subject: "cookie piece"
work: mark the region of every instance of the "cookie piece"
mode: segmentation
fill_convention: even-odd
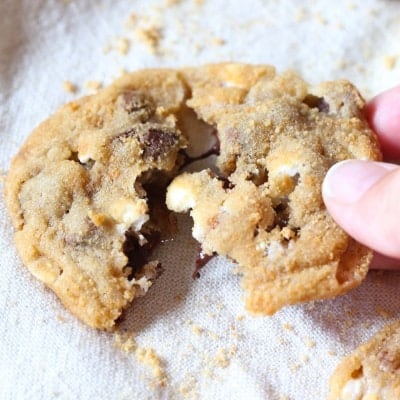
[[[179,110],[187,96],[187,89],[175,70],[149,70],[127,75],[97,95],[80,99],[65,106],[32,133],[12,162],[5,186],[6,202],[16,230],[15,241],[23,262],[34,275],[54,291],[68,309],[90,326],[110,330],[125,307],[135,298],[145,293],[160,272],[160,263],[156,260],[148,261],[148,255],[162,229],[158,220],[166,219],[165,213],[160,219],[166,184],[182,161],[179,151],[186,146],[186,140],[177,127],[174,114]]]
[[[217,171],[205,170],[199,172],[182,174],[174,179],[167,191],[167,207],[176,212],[190,212],[194,222],[193,235],[201,244],[204,254],[217,254],[228,257],[238,264],[238,270],[243,276],[242,284],[245,291],[247,308],[254,313],[272,314],[285,305],[337,296],[360,284],[367,272],[372,252],[349,237],[332,219],[325,208],[321,194],[321,184],[328,169],[336,162],[350,158],[379,160],[381,156],[375,136],[368,126],[362,112],[364,101],[354,87],[347,81],[326,82],[315,87],[309,86],[292,71],[277,76],[273,69],[241,71],[231,65],[219,67],[223,70],[215,73],[215,67],[185,70],[184,74],[192,90],[192,98],[186,102],[205,122],[214,126],[220,142],[220,154],[217,159]]]
[[[333,400],[396,400],[400,398],[400,321],[385,327],[366,343],[357,348],[352,354],[344,358],[336,369],[330,380],[330,393],[328,399]]]

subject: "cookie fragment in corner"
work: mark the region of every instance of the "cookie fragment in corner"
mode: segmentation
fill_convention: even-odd
[[[396,322],[385,327],[374,336],[367,342],[358,347],[354,352],[343,359],[337,367],[330,380],[328,400],[335,400],[383,399],[388,400],[400,399],[400,322]]]

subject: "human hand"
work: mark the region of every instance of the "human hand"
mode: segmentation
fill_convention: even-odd
[[[350,235],[358,241],[376,251],[371,268],[400,269],[400,166],[393,163],[355,160],[347,160],[334,165],[329,171],[324,181],[322,190],[324,201],[328,210],[337,223]],[[377,133],[382,149],[384,161],[400,160],[400,85],[377,96],[366,105],[366,114],[371,127]]]

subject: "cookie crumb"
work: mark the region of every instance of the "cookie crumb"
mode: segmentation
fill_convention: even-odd
[[[158,51],[159,44],[162,38],[162,31],[160,27],[154,26],[149,26],[151,27],[143,28],[138,28],[136,31],[136,37],[144,43],[148,48],[151,53],[154,54]]]
[[[166,6],[169,7],[177,5],[181,3],[183,1],[181,0],[166,0]]]
[[[391,70],[395,68],[397,61],[397,57],[395,56],[390,55],[386,55],[384,58],[384,65],[387,70]]]
[[[137,23],[139,18],[137,14],[135,13],[131,13],[126,20],[124,24],[125,29],[130,30],[131,30],[135,27]]]
[[[117,348],[123,352],[128,354],[133,352],[136,350],[137,346],[135,338],[133,332],[122,332],[116,331],[114,334],[114,341],[113,345]]]
[[[85,89],[90,90],[88,91],[93,91],[95,92],[102,88],[102,86],[103,86],[101,82],[96,80],[89,80],[91,81],[86,81],[84,84]]]
[[[153,375],[156,380],[156,384],[162,387],[167,384],[167,379],[162,363],[160,359],[152,348],[138,348],[135,352],[136,357],[139,362],[150,367],[152,370]]]
[[[309,348],[311,348],[315,347],[316,343],[311,338],[307,337],[305,337],[304,340],[305,345]]]
[[[63,88],[66,92],[74,94],[77,90],[77,86],[73,83],[70,81],[67,80],[63,82]]]
[[[331,350],[330,350],[327,352],[329,356],[336,356],[337,354],[335,351]]]
[[[64,316],[60,314],[58,315],[57,316],[58,321],[62,323],[66,322],[66,320]]]
[[[213,42],[213,44],[217,46],[221,46],[225,44],[226,43],[225,40],[219,37],[215,37],[212,42]]]
[[[197,390],[198,383],[196,379],[192,376],[186,376],[183,381],[179,386],[178,390],[181,395],[185,398],[190,399],[197,399],[199,395],[198,391]]]
[[[291,331],[295,330],[294,329],[293,325],[292,325],[288,323],[285,323],[281,326],[286,330]]]
[[[117,50],[120,54],[125,55],[129,52],[130,47],[130,43],[129,39],[125,38],[120,38],[117,40],[116,47]]]
[[[290,365],[290,369],[292,372],[296,372],[300,369],[301,365],[298,363],[294,363]]]
[[[196,324],[193,324],[191,329],[193,333],[197,335],[198,336],[200,336],[202,334],[203,330],[203,328]]]

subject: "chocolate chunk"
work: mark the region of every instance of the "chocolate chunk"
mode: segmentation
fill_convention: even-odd
[[[232,189],[236,186],[227,178],[222,176],[218,176],[218,180],[222,181],[223,183],[223,188],[226,189]]]
[[[150,128],[139,136],[139,141],[143,143],[144,147],[143,156],[146,158],[151,158],[155,159],[167,153],[178,141],[178,135],[172,132],[164,131],[160,129],[154,128]]]
[[[133,279],[138,272],[148,263],[148,258],[154,248],[158,243],[160,239],[160,233],[155,231],[145,236],[146,242],[142,245],[140,245],[138,237],[136,233],[132,231],[127,231],[125,234],[126,239],[123,245],[123,250],[124,254],[128,257],[127,267],[131,267],[132,271],[128,277],[128,279]]]
[[[132,137],[134,137],[137,133],[137,132],[134,128],[119,134],[113,138],[113,140],[117,139],[122,142],[126,139]]]
[[[126,91],[121,94],[118,98],[118,102],[121,108],[127,112],[130,113],[141,111],[145,109],[150,111],[154,108],[150,100],[142,93],[138,91]]]
[[[303,103],[307,104],[310,108],[318,108],[319,112],[328,113],[330,108],[329,104],[325,101],[324,97],[320,97],[310,94],[309,94],[304,98]]]

